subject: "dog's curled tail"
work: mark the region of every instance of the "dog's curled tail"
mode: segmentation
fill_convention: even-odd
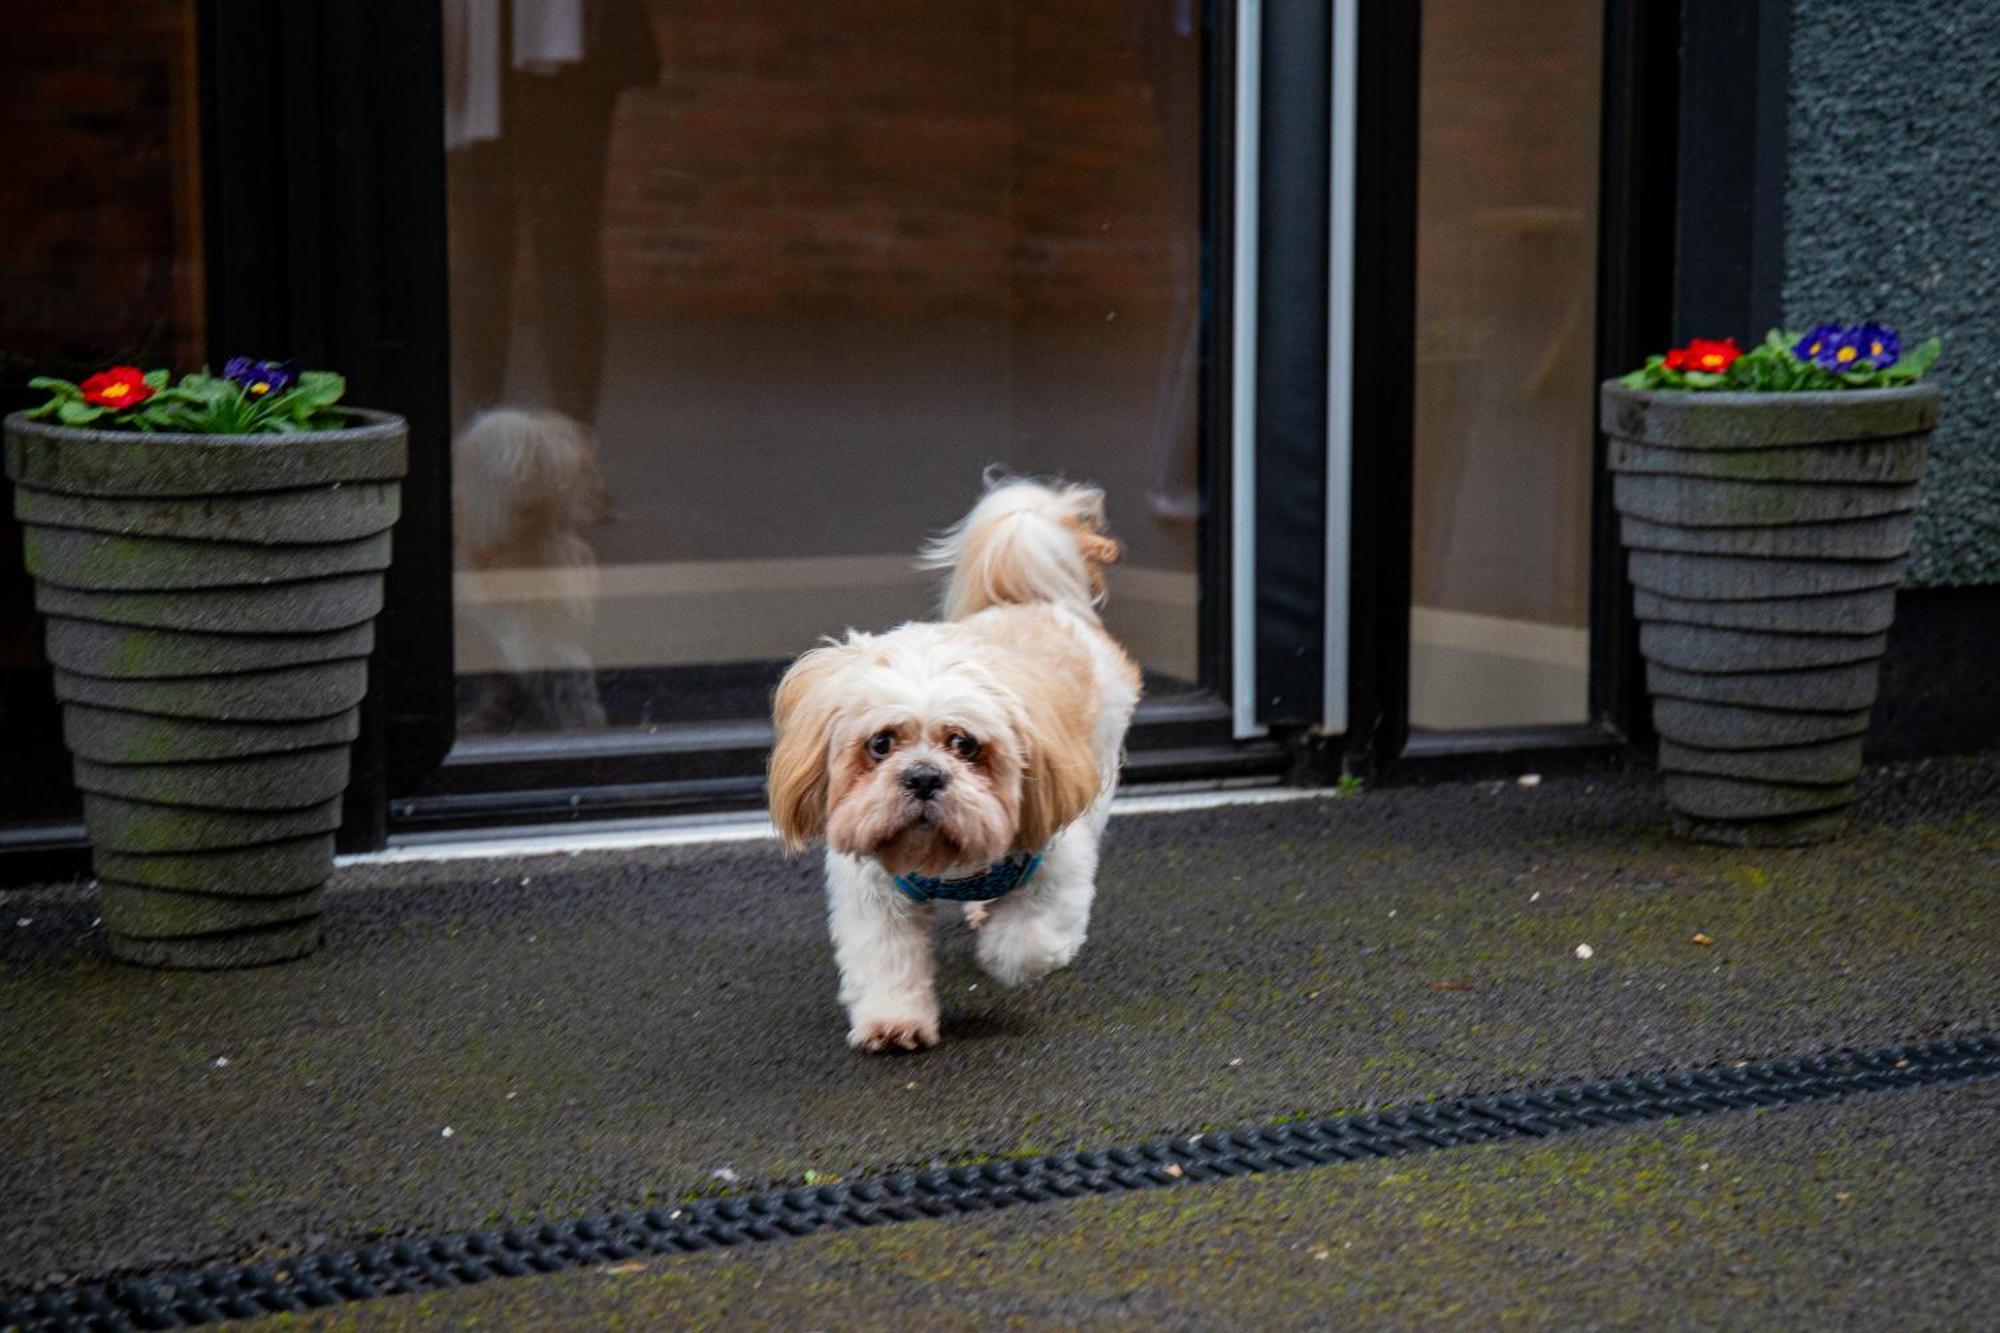
[[[1121,547],[1105,531],[1103,491],[1091,486],[1016,478],[997,478],[989,472],[986,492],[966,517],[923,545],[918,558],[919,568],[950,570],[942,604],[945,619],[959,620],[994,606],[1051,602],[1091,614],[1105,596],[1104,567],[1116,561]]]

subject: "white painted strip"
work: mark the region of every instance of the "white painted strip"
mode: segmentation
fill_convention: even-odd
[[[1322,729],[1329,734],[1343,734],[1348,728],[1350,647],[1352,436],[1354,326],[1355,205],[1357,169],[1358,0],[1332,0],[1331,62],[1328,359],[1325,549],[1325,626]]]
[[[382,851],[341,856],[335,862],[341,867],[558,856],[673,847],[776,841],[776,830],[760,811],[739,814],[538,828],[497,837],[487,833],[433,836],[399,842]],[[1113,800],[1113,817],[1156,815],[1243,805],[1254,805],[1334,798],[1340,794],[1335,789],[1258,786],[1220,786],[1191,790],[1121,794]]]
[[[1232,732],[1238,740],[1256,736],[1266,730],[1257,722],[1255,615],[1256,383],[1258,359],[1257,339],[1261,33],[1261,0],[1240,0],[1237,9],[1235,79],[1233,313],[1231,371],[1231,660]]]
[[[1121,795],[1113,800],[1113,817],[1163,814],[1237,806],[1273,804],[1336,798],[1344,794],[1332,787],[1259,787],[1226,788],[1170,793]]]

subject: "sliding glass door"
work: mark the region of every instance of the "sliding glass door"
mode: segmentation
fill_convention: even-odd
[[[970,506],[988,465],[1101,483],[1127,556],[1113,574],[1108,621],[1145,665],[1156,698],[1204,686],[1202,611],[1203,22],[1192,0],[804,6],[769,0],[706,7],[637,0],[443,0],[450,281],[455,625],[460,743],[649,730],[761,717],[778,670],[820,636],[927,615],[936,579],[911,568],[917,543]]]
[[[1597,329],[1599,155],[1604,6],[1596,0],[1528,0],[1498,8],[1465,0],[1424,0],[1420,116],[1409,723],[1417,731],[1581,724],[1589,719],[1592,475]]]

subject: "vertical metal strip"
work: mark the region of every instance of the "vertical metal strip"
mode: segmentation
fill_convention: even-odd
[[[1355,220],[1357,165],[1358,0],[1333,0],[1330,69],[1329,269],[1327,357],[1324,662],[1322,728],[1328,734],[1344,734],[1348,728],[1352,511]]]
[[[1261,75],[1261,0],[1238,0],[1235,31],[1233,255],[1232,259],[1231,402],[1231,690],[1233,735],[1239,740],[1263,734],[1257,707],[1256,601],[1256,469],[1259,175]]]

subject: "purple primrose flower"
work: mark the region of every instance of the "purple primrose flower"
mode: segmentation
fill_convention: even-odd
[[[1841,325],[1828,323],[1817,326],[1801,338],[1793,347],[1793,354],[1801,361],[1808,362],[1828,371],[1837,372],[1844,367],[1837,359],[1837,352],[1847,345]]]
[[[240,386],[247,396],[260,398],[289,388],[297,382],[299,374],[299,364],[296,360],[276,361],[260,361],[245,357],[233,357],[225,364],[224,377]]]
[[[1853,338],[1861,361],[1865,361],[1879,371],[1893,366],[1900,358],[1900,338],[1895,331],[1881,324],[1869,322],[1854,331]]]
[[[1821,324],[1803,336],[1793,347],[1793,353],[1799,359],[1834,374],[1866,369],[1883,370],[1895,364],[1900,357],[1900,340],[1896,332],[1878,323],[1871,322],[1856,326]]]

